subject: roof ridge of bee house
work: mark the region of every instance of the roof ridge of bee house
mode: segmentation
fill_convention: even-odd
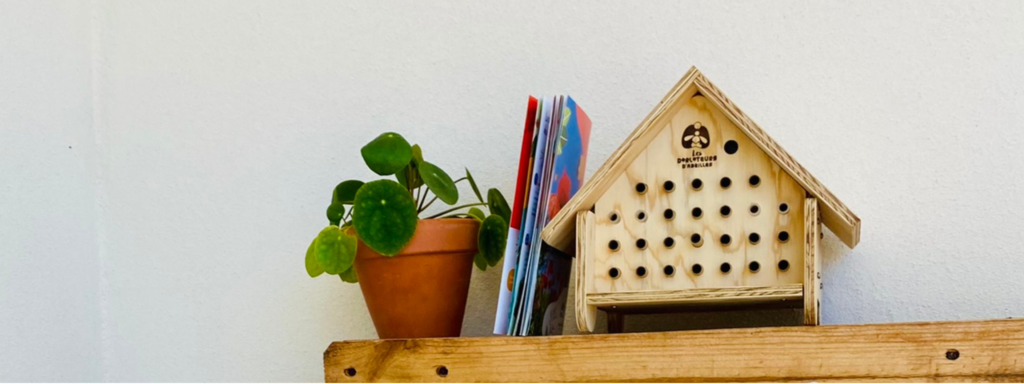
[[[543,230],[542,239],[551,246],[576,255],[577,322],[581,332],[593,331],[596,309],[615,310],[727,304],[745,305],[771,302],[804,303],[804,323],[819,324],[820,275],[817,249],[822,223],[852,249],[859,241],[861,220],[722,93],[693,66]]]

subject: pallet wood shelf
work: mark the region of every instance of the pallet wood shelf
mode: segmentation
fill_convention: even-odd
[[[323,355],[326,382],[599,382],[814,381],[1004,381],[1024,382],[1024,318],[1007,320],[758,328],[647,333],[542,337],[502,337],[349,341],[332,343]]]

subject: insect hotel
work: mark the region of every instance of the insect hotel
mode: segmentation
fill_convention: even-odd
[[[680,310],[713,306],[748,306],[768,304],[803,306],[805,324],[818,325],[821,288],[818,244],[823,224],[852,249],[859,241],[860,220],[695,68],[691,69],[546,227],[541,236],[549,245],[576,255],[576,319],[580,332],[593,332],[597,310],[628,311]]]

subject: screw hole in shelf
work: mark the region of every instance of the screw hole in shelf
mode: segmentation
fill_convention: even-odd
[[[441,366],[436,369],[436,374],[440,377],[446,377],[449,373],[449,372],[448,368],[444,366]]]
[[[945,354],[945,357],[949,360],[953,361],[957,360],[960,356],[960,352],[956,349],[948,349]]]
[[[355,368],[353,367],[348,367],[350,368],[346,368],[344,371],[345,376],[349,377],[353,377],[356,376],[357,372]]]

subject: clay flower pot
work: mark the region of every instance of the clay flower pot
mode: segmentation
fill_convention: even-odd
[[[477,252],[478,221],[471,219],[429,219],[419,221],[415,233],[410,242],[400,253],[392,257],[384,257],[359,241],[355,264],[354,264],[364,298],[379,337],[385,338],[459,337],[461,330],[472,270],[474,256]]]

